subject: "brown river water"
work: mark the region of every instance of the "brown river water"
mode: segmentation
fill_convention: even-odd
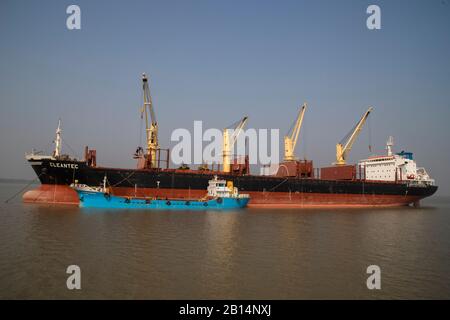
[[[0,298],[7,299],[299,299],[392,299],[411,298],[415,299],[450,298],[450,198],[435,196],[423,202],[420,208],[407,207],[383,209],[326,209],[303,210],[247,209],[229,212],[199,212],[83,209],[73,206],[23,204],[20,196],[7,203],[3,202],[25,185],[18,183],[0,183]],[[381,290],[368,290],[366,267],[377,264],[381,269]],[[81,270],[81,290],[67,290],[68,265],[78,265]]]

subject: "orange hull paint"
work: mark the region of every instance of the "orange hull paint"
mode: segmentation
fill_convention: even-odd
[[[66,185],[50,185],[44,184],[35,189],[25,192],[22,198],[25,203],[50,203],[61,204],[78,205],[79,202],[77,194],[73,189]]]
[[[413,196],[387,195],[338,194],[306,193],[270,192],[248,192],[251,198],[248,207],[261,208],[294,208],[347,207],[377,207],[404,206],[419,201],[421,197]],[[42,185],[37,188],[26,192],[23,196],[23,201],[29,203],[49,203],[78,205],[78,198],[76,192],[66,185]],[[140,188],[136,190],[133,188],[115,188],[111,191],[116,195],[121,196],[140,196],[166,198],[202,198],[207,192],[199,190],[173,189]],[[248,193],[243,190],[242,193]]]

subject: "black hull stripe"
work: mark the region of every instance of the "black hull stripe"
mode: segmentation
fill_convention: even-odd
[[[182,172],[124,169],[102,168],[89,167],[83,162],[71,162],[58,161],[58,163],[77,164],[77,169],[49,166],[51,161],[45,160],[40,164],[31,163],[42,184],[51,184],[68,185],[76,180],[80,183],[91,185],[101,185],[105,174],[110,184],[116,187],[133,187],[149,188],[206,190],[209,181],[214,174],[198,174],[190,172]],[[256,176],[252,175],[244,176],[235,176],[221,175],[228,180],[232,180],[234,184],[242,192],[248,191],[263,192],[291,192],[337,194],[363,194],[386,195],[405,195],[426,197],[436,193],[437,186],[415,187],[400,183],[382,183],[361,181],[328,180],[273,177]]]

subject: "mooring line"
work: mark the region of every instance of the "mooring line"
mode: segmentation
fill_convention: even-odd
[[[270,191],[267,192],[270,192],[277,188],[282,184],[288,180],[288,178],[284,178],[286,179],[284,180],[280,183],[278,184],[274,187],[268,190]]]
[[[42,174],[41,172],[41,174],[31,181],[23,188],[12,196],[6,200],[5,199],[4,203],[8,203],[10,200],[14,199],[17,195],[21,193],[33,183],[38,179],[39,179]]]

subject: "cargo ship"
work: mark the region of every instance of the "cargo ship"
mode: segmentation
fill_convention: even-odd
[[[76,192],[69,186],[73,183],[84,184],[90,186],[101,186],[105,175],[115,195],[126,197],[172,198],[182,199],[199,198],[203,196],[209,182],[214,176],[231,182],[240,192],[244,192],[252,198],[247,207],[282,208],[393,206],[418,205],[421,199],[433,195],[438,187],[423,167],[418,167],[411,152],[393,153],[393,138],[389,138],[386,147],[386,154],[370,157],[352,165],[346,163],[347,156],[372,109],[368,109],[345,138],[336,145],[336,161],[331,166],[323,168],[314,168],[312,160],[298,160],[294,154],[307,105],[301,107],[290,131],[284,138],[284,159],[269,174],[261,175],[251,174],[248,155],[243,155],[243,160],[232,156],[233,145],[248,120],[246,116],[236,125],[232,134],[225,128],[223,132],[222,165],[200,166],[195,170],[183,165],[178,168],[169,168],[169,150],[160,148],[158,141],[158,129],[147,77],[143,75],[142,80],[144,101],[141,112],[146,124],[146,148],[138,147],[134,156],[137,161],[137,168],[112,168],[97,165],[97,151],[85,148],[84,159],[78,160],[61,153],[61,123],[56,130],[55,148],[52,156],[34,152],[26,155],[26,159],[32,167],[41,183],[39,187],[23,194],[23,202],[73,204],[78,205],[79,199]]]
[[[71,186],[78,194],[80,203],[80,207],[89,208],[128,209],[138,209],[150,211],[157,210],[221,210],[240,209],[246,207],[250,199],[249,194],[240,194],[237,188],[225,180],[221,180],[216,176],[209,181],[207,192],[202,198],[164,198],[166,199],[134,196],[116,196],[108,186],[106,175],[102,187],[95,187],[89,186],[82,184],[71,184]]]

